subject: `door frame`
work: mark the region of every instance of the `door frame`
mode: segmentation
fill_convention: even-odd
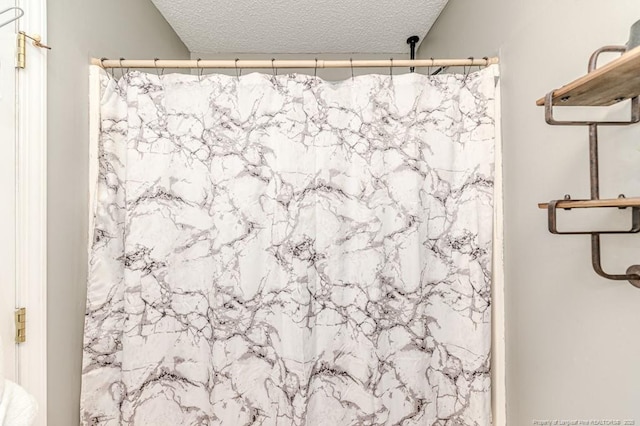
[[[26,342],[17,346],[17,365],[18,381],[37,399],[39,411],[34,426],[46,426],[47,416],[47,180],[47,50],[35,47],[28,39],[26,45],[26,68],[20,69],[16,68],[17,104],[17,145],[16,160],[17,164],[16,213],[16,265],[17,307],[27,307]],[[40,35],[47,44],[47,15],[46,0],[16,0],[17,5],[26,12],[19,22],[19,29],[29,35]]]

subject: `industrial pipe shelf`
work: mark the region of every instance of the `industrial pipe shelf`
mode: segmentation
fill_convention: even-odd
[[[554,91],[552,97],[553,105],[566,106],[609,106],[624,100],[640,96],[640,46],[623,54],[618,58]],[[538,106],[546,105],[544,96],[536,102]]]
[[[640,197],[634,198],[623,198],[609,199],[587,200],[561,200],[556,203],[556,207],[561,209],[584,208],[592,208],[615,207],[619,208],[640,207]],[[550,203],[539,203],[538,206],[541,209],[547,209]]]
[[[567,194],[566,199],[537,204],[539,208],[547,210],[549,232],[556,234],[586,234],[591,236],[592,265],[595,272],[602,277],[613,280],[627,280],[636,287],[640,288],[640,265],[631,265],[623,274],[611,274],[604,271],[601,262],[601,234],[632,234],[640,232],[640,198],[626,198],[622,195],[616,199],[600,199],[599,177],[598,132],[599,126],[623,126],[640,122],[640,46],[628,51],[625,46],[605,46],[595,51],[590,59],[587,74],[560,88],[550,92],[535,103],[540,106],[545,106],[545,121],[551,125],[588,126],[589,132],[590,200],[572,200]],[[631,226],[626,230],[616,230],[562,231],[557,228],[557,209],[569,210],[574,208],[631,208]],[[622,121],[574,120],[557,120],[554,116],[554,106],[609,106],[628,99],[632,100],[630,104],[631,114],[630,119]],[[620,57],[598,68],[597,63],[599,55],[606,52],[621,53]]]

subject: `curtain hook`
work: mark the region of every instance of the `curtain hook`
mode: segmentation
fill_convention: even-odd
[[[197,58],[196,63],[196,67],[198,70],[198,78],[199,84],[201,81],[202,75],[203,73],[203,69],[199,67],[201,66],[199,64],[201,60],[201,58]]]
[[[162,72],[160,72],[158,67],[157,65],[157,61],[159,61],[159,58],[154,58],[154,65],[156,69],[156,72],[159,78],[163,76],[164,72],[164,68],[162,68]]]
[[[235,67],[237,80],[239,81],[240,74],[238,68],[238,64],[239,58],[236,58],[234,63]]]
[[[390,58],[390,77],[393,78],[393,58]]]
[[[315,58],[314,76],[314,78],[317,78],[318,59],[319,58]]]
[[[466,84],[466,81],[472,68],[472,66],[470,63],[468,71],[467,71],[465,66],[465,75],[463,81],[463,85]],[[474,58],[472,57],[467,58],[473,62]]]
[[[120,58],[119,59],[119,63],[121,71],[121,77],[123,77],[129,72],[130,68],[128,66],[127,68],[123,67],[122,62],[124,60],[126,60],[126,58],[122,57]],[[115,70],[114,72],[114,78],[115,76]]]
[[[109,72],[105,67],[104,65],[104,61],[108,59],[106,57],[102,57],[100,60],[100,62],[101,66],[106,73],[108,77],[110,80],[114,78],[112,76]]]
[[[352,81],[354,81],[354,73],[353,64],[353,60],[354,59],[350,58],[350,63],[351,73]]]
[[[119,59],[119,63],[121,71],[121,78],[124,77],[125,73],[124,68],[122,65],[122,61],[126,59],[124,57],[120,57]]]
[[[272,70],[274,77],[277,76],[277,68],[275,68],[274,64],[275,58],[272,58],[271,62],[272,64]]]
[[[488,67],[489,65],[489,60],[488,56],[486,56],[482,58],[485,60],[485,67]],[[481,65],[478,65],[479,70],[481,70]]]

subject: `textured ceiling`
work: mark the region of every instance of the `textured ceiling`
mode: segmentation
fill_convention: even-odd
[[[407,53],[409,48],[405,41],[409,36],[418,35],[422,40],[446,4],[448,0],[315,0],[265,0],[261,1],[245,0],[152,0],[191,52],[206,53]]]

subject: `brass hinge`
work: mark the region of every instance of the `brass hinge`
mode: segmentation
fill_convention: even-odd
[[[26,38],[31,39],[34,47],[36,47],[50,50],[50,47],[42,43],[41,37],[37,34],[32,36],[28,35],[24,32],[20,31],[17,37],[17,63],[16,67],[23,70],[26,66]]]
[[[16,67],[20,69],[24,69],[26,65],[26,34],[22,31],[17,34],[17,63]]]
[[[15,311],[15,331],[16,329],[15,338],[15,343],[24,343],[26,340],[26,308],[20,308]]]

